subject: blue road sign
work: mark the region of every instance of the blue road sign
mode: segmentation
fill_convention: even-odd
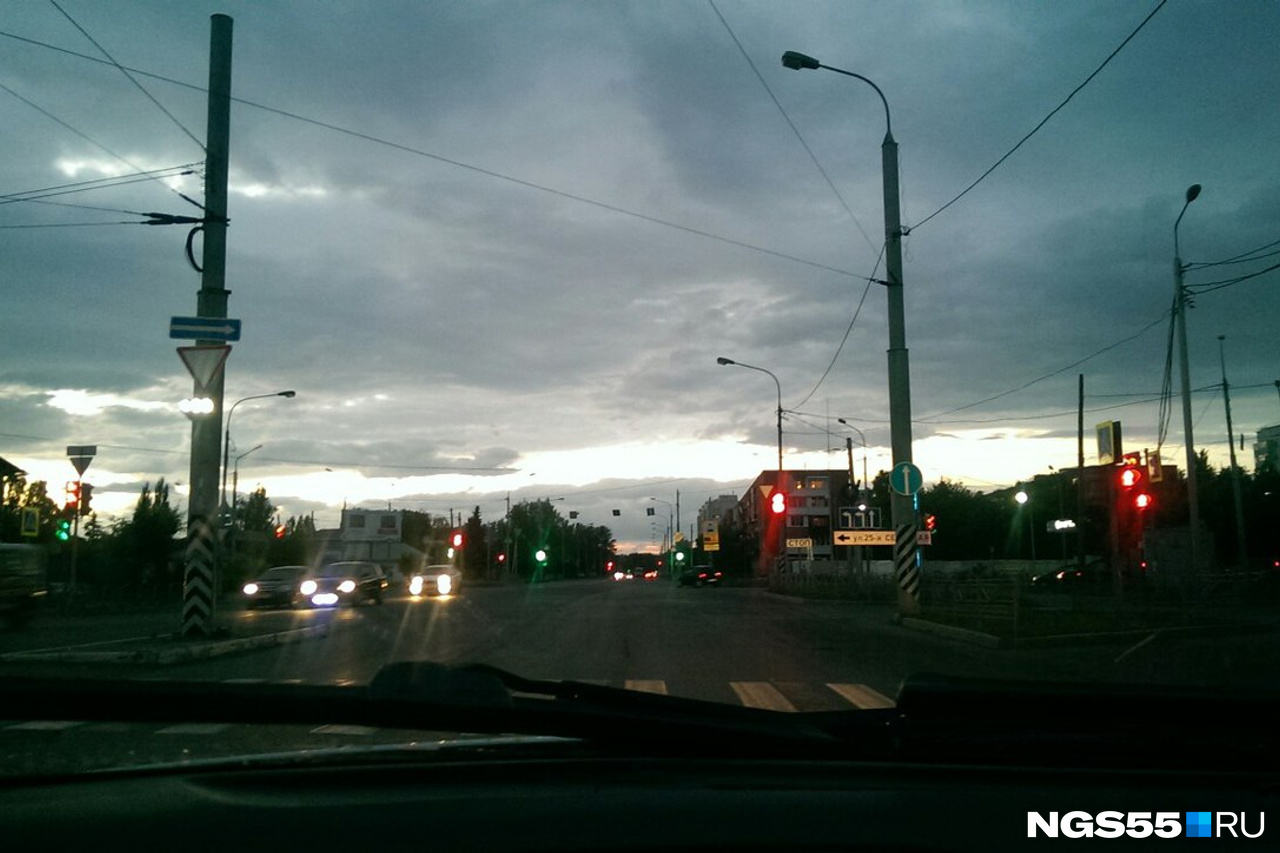
[[[910,462],[899,462],[890,473],[890,484],[893,491],[905,495],[914,495],[920,490],[923,484],[922,472]]]
[[[172,317],[169,333],[170,338],[200,340],[239,341],[241,332],[241,319],[203,317]]]

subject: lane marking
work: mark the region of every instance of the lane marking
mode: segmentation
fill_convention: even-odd
[[[744,706],[769,710],[788,712],[795,712],[797,708],[769,682],[729,682],[731,686]]]
[[[895,707],[895,702],[872,688],[861,684],[844,684],[828,683],[827,687],[834,691],[851,704],[862,709],[889,708]]]
[[[668,693],[666,682],[661,680],[627,679],[624,684],[625,689],[630,690],[665,695]]]

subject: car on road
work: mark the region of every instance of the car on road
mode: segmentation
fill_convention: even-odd
[[[683,571],[678,578],[679,586],[710,586],[719,585],[722,579],[722,573],[708,565],[695,565]]]
[[[304,598],[300,588],[310,573],[310,567],[301,565],[273,566],[241,587],[247,607],[292,607]]]
[[[427,566],[410,576],[408,583],[409,594],[415,596],[456,595],[460,589],[461,573],[453,565],[438,564]]]
[[[299,589],[304,600],[313,606],[324,607],[365,602],[381,604],[389,583],[383,569],[376,563],[361,561],[343,561],[328,564],[301,582]]]
[[[14,627],[23,627],[47,596],[48,590],[44,554],[38,546],[21,544],[0,544],[0,618]]]

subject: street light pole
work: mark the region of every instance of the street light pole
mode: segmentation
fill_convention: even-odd
[[[760,367],[739,362],[723,357],[717,357],[717,363],[723,366],[738,366],[767,374],[774,380],[777,391],[777,407],[776,411],[777,429],[777,460],[778,464],[775,488],[785,494],[784,470],[783,465],[783,431],[782,427],[783,413],[780,382],[775,374],[768,370]],[[779,532],[778,560],[780,569],[785,561],[786,533],[786,513],[784,512]]]
[[[1175,252],[1174,307],[1177,319],[1180,355],[1181,389],[1185,442],[1185,451],[1187,474],[1187,491],[1189,514],[1189,546],[1190,570],[1193,575],[1198,571],[1200,524],[1197,467],[1193,433],[1186,325],[1187,300],[1183,282],[1185,268],[1180,256],[1178,236],[1178,228],[1188,206],[1200,195],[1201,185],[1194,184],[1186,190],[1184,204],[1175,222],[1173,231]]]
[[[241,403],[250,400],[278,397],[292,398],[296,396],[296,390],[286,390],[269,394],[253,395],[236,400],[228,411],[224,431],[224,443],[222,469],[220,511],[227,509],[227,498],[226,489],[229,464],[230,425],[232,416],[236,407]]]
[[[889,105],[883,93],[875,83],[862,75],[825,65],[814,58],[789,50],[782,57],[782,65],[793,70],[823,69],[857,79],[870,85],[881,99],[886,117],[886,133],[882,143],[882,163],[887,281],[883,282],[887,289],[889,322],[888,376],[892,459],[894,466],[912,462],[912,446],[909,355],[905,335],[904,283],[902,265],[898,148],[892,134]],[[891,514],[896,536],[894,559],[898,588],[899,612],[911,616],[919,611],[918,551],[914,502],[911,496],[891,490]]]
[[[231,522],[234,527],[235,515],[238,493],[238,467],[240,460],[257,450],[261,449],[264,445],[260,444],[237,456],[233,468],[231,504]]]

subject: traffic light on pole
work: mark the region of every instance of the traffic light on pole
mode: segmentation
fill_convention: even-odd
[[[926,514],[924,520],[924,526],[927,531],[932,531],[936,530],[936,516],[932,514]]]
[[[80,515],[88,515],[91,511],[91,505],[93,486],[88,483],[83,483],[81,487],[80,500]]]
[[[770,508],[773,515],[781,515],[785,513],[787,508],[787,497],[785,493],[779,490],[773,492],[770,498]]]
[[[1138,454],[1126,454],[1118,471],[1117,478],[1118,489],[1121,496],[1121,501],[1140,511],[1146,510],[1153,506],[1154,500],[1152,496],[1146,488],[1146,473]]]
[[[281,524],[276,526],[274,531],[274,535],[276,539],[284,539],[287,531],[287,525]]]
[[[71,531],[71,524],[69,520],[64,518],[58,521],[55,533],[57,539],[64,542],[69,540]]]
[[[459,531],[453,531],[451,538],[451,546],[454,548],[461,548],[463,543],[463,534]]]
[[[68,481],[65,485],[65,495],[64,508],[67,512],[78,513],[80,506],[81,494],[79,481]]]

